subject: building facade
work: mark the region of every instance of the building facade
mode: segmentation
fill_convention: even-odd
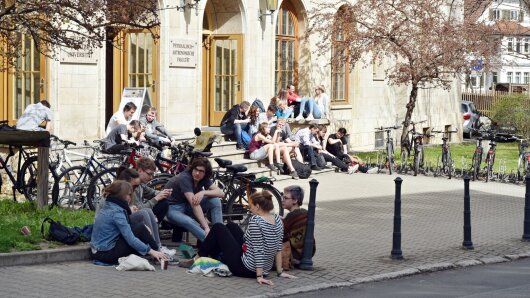
[[[49,99],[55,115],[55,133],[62,138],[76,140],[101,138],[105,130],[106,122],[118,108],[124,87],[148,87],[153,105],[158,108],[160,119],[173,134],[191,132],[197,126],[218,126],[225,111],[238,102],[258,98],[267,104],[280,88],[285,88],[288,82],[294,82],[300,95],[313,95],[315,85],[323,84],[332,100],[332,128],[345,127],[350,134],[350,147],[361,150],[372,149],[380,135],[375,134],[374,127],[400,125],[406,111],[405,106],[409,96],[409,88],[389,86],[384,78],[384,64],[356,65],[352,70],[346,65],[331,67],[331,52],[326,56],[315,56],[316,38],[303,39],[308,23],[308,12],[316,5],[312,0],[279,0],[272,16],[265,6],[266,1],[242,0],[216,0],[184,1],[198,6],[178,10],[174,8],[182,1],[161,1],[160,27],[154,30],[161,37],[155,40],[151,32],[144,30],[131,30],[120,34],[121,48],[108,47],[88,52],[79,51],[61,52],[58,59],[46,59],[33,50],[31,40],[25,43],[27,55],[19,59],[17,69],[0,74],[0,91],[3,96],[0,108],[0,117],[15,121],[27,104],[43,99]],[[428,89],[420,91],[413,120],[428,120],[421,129],[452,129],[462,127],[459,105],[461,84],[455,81],[450,91]]]

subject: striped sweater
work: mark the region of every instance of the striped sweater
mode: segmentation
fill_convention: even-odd
[[[267,274],[274,264],[274,259],[277,252],[282,250],[283,224],[281,219],[278,215],[274,214],[275,224],[271,224],[260,216],[252,216],[249,222],[248,228],[244,236],[244,251],[242,257],[242,261],[246,268],[252,271],[256,271],[256,268],[262,268],[264,274]]]

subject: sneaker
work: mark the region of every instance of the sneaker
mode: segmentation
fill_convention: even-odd
[[[299,121],[297,122],[302,121],[304,120],[304,119],[302,115],[300,115],[296,117],[295,120],[295,121]]]
[[[267,164],[266,167],[270,170],[274,172],[278,171],[277,170],[276,167],[270,164]]]
[[[299,177],[296,171],[291,171],[290,175],[293,179],[298,180],[299,178]]]
[[[367,170],[367,174],[374,174],[378,173],[379,169],[378,167],[375,167],[371,168]]]
[[[350,167],[348,167],[347,173],[349,174],[353,174],[354,173],[354,169],[351,165]]]
[[[352,166],[354,174],[355,173],[359,172],[358,171],[359,165],[357,164],[353,166]]]
[[[281,163],[274,163],[274,165],[277,169],[278,171],[282,171],[283,169],[283,164]]]
[[[237,144],[236,146],[236,150],[246,150],[242,144]]]
[[[314,115],[310,115],[306,117],[307,122],[308,121],[314,120],[316,119],[312,116]]]
[[[190,268],[193,264],[195,260],[193,259],[181,259],[183,260],[179,260],[178,265],[180,267],[186,268]]]
[[[176,254],[176,249],[170,249],[165,246],[161,246],[159,250],[161,252],[165,254],[170,257],[171,260]]]
[[[323,169],[315,165],[310,167],[312,168],[311,169],[315,171],[319,171]]]

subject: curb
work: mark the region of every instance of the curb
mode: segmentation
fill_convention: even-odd
[[[87,243],[82,245],[78,245],[71,247],[65,247],[53,249],[8,253],[4,253],[0,254],[0,266],[7,266],[30,265],[49,263],[53,263],[73,261],[90,260],[89,246]]]
[[[519,254],[511,254],[502,256],[474,259],[463,260],[453,263],[439,263],[427,264],[416,267],[409,268],[398,271],[391,272],[359,278],[344,282],[322,283],[284,290],[279,292],[253,296],[253,298],[261,298],[278,297],[323,290],[335,288],[350,287],[365,283],[374,282],[378,282],[410,276],[422,273],[428,273],[448,270],[462,268],[479,265],[493,264],[513,261],[519,259],[530,257],[530,251]]]

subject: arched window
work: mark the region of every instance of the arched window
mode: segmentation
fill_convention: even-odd
[[[278,19],[276,29],[276,34],[275,55],[276,59],[275,64],[275,92],[286,87],[288,83],[292,82],[297,87],[298,75],[298,21],[293,7],[288,1],[284,1],[278,12]]]
[[[350,73],[348,58],[347,60],[348,50],[343,45],[344,38],[341,21],[341,14],[344,8],[342,6],[336,14],[336,20],[335,24],[336,28],[336,34],[334,34],[334,38],[332,46],[331,76],[331,99],[332,103],[344,103],[348,102],[348,91],[349,71]]]

